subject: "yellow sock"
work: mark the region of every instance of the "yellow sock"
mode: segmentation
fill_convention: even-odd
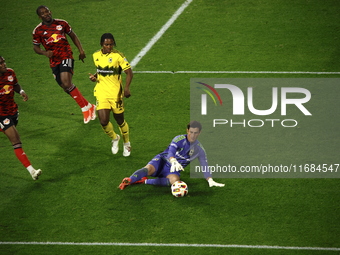
[[[128,143],[129,141],[129,127],[126,121],[124,121],[122,125],[119,126],[120,131],[123,137],[123,139],[124,143]]]
[[[108,125],[104,126],[102,126],[103,129],[106,134],[112,139],[116,139],[117,137],[116,133],[114,132],[112,123],[110,122],[109,121]]]

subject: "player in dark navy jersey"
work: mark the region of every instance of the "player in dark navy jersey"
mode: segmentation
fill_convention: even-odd
[[[79,39],[73,31],[67,21],[58,19],[53,19],[51,12],[46,6],[39,6],[36,11],[39,17],[43,21],[37,25],[33,31],[33,48],[36,53],[40,55],[44,55],[49,58],[52,71],[56,81],[63,88],[66,93],[70,94],[82,110],[84,117],[84,123],[87,124],[90,120],[94,120],[96,117],[95,105],[90,104],[83,96],[76,86],[72,83],[72,79],[74,66],[73,52],[67,38],[68,35],[79,50],[79,59],[84,62],[86,56]],[[44,50],[40,49],[40,44],[46,49]]]
[[[200,134],[202,127],[200,123],[196,121],[192,121],[187,126],[187,134],[176,136],[169,145],[166,150],[156,156],[143,168],[136,171],[129,177],[124,178],[119,186],[122,191],[124,189],[129,185],[136,183],[143,183],[152,185],[169,186],[175,182],[180,180],[180,171],[183,171],[186,166],[190,164],[190,162],[197,158],[199,161],[202,167],[207,168],[208,166],[206,154],[204,149],[201,144],[197,139]],[[208,182],[210,187],[216,186],[217,187],[223,187],[225,184],[218,183],[213,180],[209,171],[206,171],[204,176]],[[148,179],[147,176],[156,177],[152,179]]]
[[[15,92],[21,95],[24,101],[28,101],[28,96],[18,83],[16,75],[13,69],[7,68],[4,57],[0,56],[0,132],[3,132],[8,138],[12,144],[15,154],[19,160],[30,173],[33,179],[37,180],[39,176],[42,172],[40,169],[37,170],[33,168],[28,158],[22,148],[22,145],[19,134],[16,128],[18,121],[18,107],[14,100],[14,96]],[[3,167],[7,167],[4,164]]]

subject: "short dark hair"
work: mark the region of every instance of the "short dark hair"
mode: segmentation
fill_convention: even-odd
[[[103,43],[105,40],[106,39],[112,39],[114,42],[114,46],[116,46],[116,42],[113,35],[110,33],[105,33],[101,36],[100,45],[103,45]]]
[[[39,10],[43,8],[44,8],[48,10],[50,9],[46,6],[42,5],[40,5],[36,10],[37,15],[39,16]]]
[[[202,126],[200,122],[196,121],[192,121],[187,125],[187,129],[194,128],[199,128],[199,132],[200,131],[202,130]]]

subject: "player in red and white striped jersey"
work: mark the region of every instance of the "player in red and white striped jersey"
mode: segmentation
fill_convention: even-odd
[[[24,151],[23,150],[22,145],[19,134],[16,128],[18,121],[18,107],[14,100],[14,96],[15,92],[20,94],[25,102],[28,100],[28,97],[24,90],[21,87],[17,80],[16,75],[13,69],[7,68],[4,57],[0,56],[0,132],[3,132],[8,138],[12,144],[15,154],[19,160],[30,173],[33,179],[36,181],[42,172],[39,168],[38,170],[34,169]]]
[[[66,93],[70,94],[82,110],[84,117],[84,124],[88,123],[90,120],[94,120],[96,117],[95,105],[90,104],[81,93],[76,86],[72,83],[72,79],[74,66],[73,52],[67,38],[68,35],[79,50],[79,59],[84,62],[86,56],[79,39],[66,21],[58,19],[53,19],[51,11],[45,6],[39,6],[36,11],[39,17],[43,21],[37,25],[33,31],[33,49],[37,54],[46,56],[49,59],[51,68],[56,81],[63,88]],[[46,50],[41,49],[41,44]]]

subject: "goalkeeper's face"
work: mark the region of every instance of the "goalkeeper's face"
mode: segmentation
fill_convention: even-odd
[[[196,141],[200,133],[200,132],[199,128],[195,128],[189,127],[191,128],[187,129],[187,137],[189,142],[192,143]]]

